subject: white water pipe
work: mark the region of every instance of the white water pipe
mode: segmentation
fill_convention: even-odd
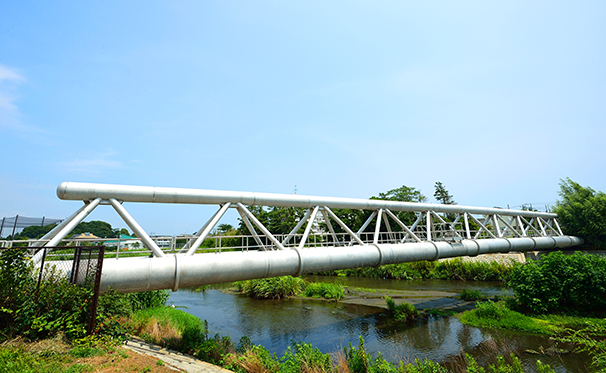
[[[188,287],[260,278],[352,268],[447,258],[462,256],[475,256],[480,254],[564,248],[582,244],[582,239],[570,236],[544,237],[505,238],[474,240],[463,240],[456,243],[440,242],[417,242],[398,244],[383,244],[342,247],[324,247],[295,250],[208,253],[189,256],[177,255],[160,258],[123,258],[119,260],[105,260],[103,267],[101,290],[105,291],[111,288],[121,292],[135,292],[164,289],[171,289],[175,291],[180,287]]]
[[[106,200],[113,198],[123,202],[173,203],[188,204],[221,204],[228,203],[236,204],[287,207],[312,208],[316,206],[326,206],[332,209],[358,209],[369,210],[388,209],[394,211],[430,211],[450,213],[463,213],[489,215],[496,214],[500,215],[551,218],[558,217],[552,213],[455,205],[433,204],[378,200],[279,194],[248,192],[220,191],[212,190],[122,185],[64,182],[57,187],[57,196],[64,200],[80,200],[87,201],[99,198]]]

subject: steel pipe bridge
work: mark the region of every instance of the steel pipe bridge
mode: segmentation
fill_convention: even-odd
[[[33,262],[40,262],[45,247],[57,246],[82,221],[96,208],[102,205],[110,205],[151,252],[153,256],[112,259],[105,259],[101,283],[102,291],[112,288],[122,292],[134,292],[195,286],[258,278],[288,275],[298,276],[304,273],[465,256],[569,247],[582,244],[582,238],[563,235],[554,213],[468,206],[416,203],[369,199],[334,198],[328,197],[156,187],[64,182],[57,187],[58,198],[65,200],[82,200],[84,205],[38,241],[29,244],[33,249],[39,248],[33,258]],[[136,202],[143,203],[193,204],[216,205],[217,210],[185,244],[178,252],[167,254],[127,211],[123,204]],[[235,209],[254,239],[253,250],[196,253],[229,209]],[[289,234],[275,235],[251,211],[251,206],[298,208],[305,212],[293,226]],[[344,209],[360,212],[364,219],[363,224],[355,229],[338,216]],[[319,243],[309,238],[320,229],[327,238]]]

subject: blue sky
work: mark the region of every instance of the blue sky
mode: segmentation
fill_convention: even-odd
[[[432,202],[435,181],[441,181],[460,205],[516,207],[529,202],[541,208],[556,201],[559,180],[567,177],[593,189],[605,190],[606,47],[605,3],[601,1],[415,2],[308,1],[292,2],[264,1],[140,1],[42,2],[9,0],[0,2],[0,143],[4,155],[0,173],[0,216],[67,217],[82,203],[58,200],[54,191],[60,182],[69,181],[289,193],[332,196],[366,198],[405,184],[420,189]],[[199,227],[214,209],[199,206],[126,205],[127,209],[148,232],[167,234],[191,233]],[[102,206],[86,220],[105,220],[118,227],[125,226],[110,206]]]

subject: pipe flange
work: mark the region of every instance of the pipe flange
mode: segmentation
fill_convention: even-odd
[[[432,244],[434,246],[436,253],[433,259],[429,260],[431,261],[435,261],[439,259],[439,249],[436,244],[432,241],[426,241]]]
[[[176,254],[174,255],[175,261],[175,269],[174,284],[172,289],[173,293],[177,291],[179,287],[180,277],[180,269],[178,255]]]
[[[303,271],[303,267],[302,258],[300,251],[295,247],[291,248],[297,253],[299,260],[298,269],[296,274],[295,277],[300,277]]]
[[[375,266],[373,266],[373,268],[377,268],[383,265],[383,255],[382,251],[378,245],[378,244],[371,243],[366,245],[370,246],[374,246],[377,250],[379,254],[379,260],[377,265]]]

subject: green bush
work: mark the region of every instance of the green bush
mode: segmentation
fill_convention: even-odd
[[[369,267],[348,269],[318,273],[321,275],[334,275],[346,277],[365,277],[381,279],[412,280],[415,279],[443,279],[460,280],[483,281],[507,281],[510,277],[512,269],[512,265],[508,265],[497,262],[477,262],[465,261],[461,258],[434,262],[432,261],[425,261],[385,265],[378,267]]]
[[[415,306],[411,304],[404,302],[397,306],[394,301],[390,297],[386,296],[385,300],[389,310],[392,314],[396,321],[411,321],[418,317],[419,313]]]
[[[85,336],[90,313],[93,292],[88,283],[83,286],[70,284],[66,276],[51,265],[46,268],[37,292],[37,275],[26,251],[19,249],[5,249],[0,252],[0,340],[22,335],[30,339],[39,339],[53,336],[60,332],[71,340],[78,340]],[[118,315],[129,316],[133,307],[128,296],[114,291],[109,291],[99,297],[94,334],[121,340],[125,338],[127,330],[118,320]]]
[[[285,297],[300,294],[305,285],[304,280],[298,277],[286,276],[280,277],[250,280],[239,282],[237,284],[239,289],[245,294],[252,297],[261,298],[272,298],[272,299]]]
[[[559,251],[541,257],[540,261],[534,261],[515,266],[509,285],[513,290],[519,306],[524,309],[536,314],[559,313],[575,315],[594,315],[600,317],[606,315],[606,258],[596,255],[590,255],[577,252],[572,255],[565,255]]]
[[[306,286],[304,293],[305,297],[322,297],[328,299],[334,299],[339,300],[344,297],[344,290],[342,285],[331,283],[327,283],[322,282],[318,283],[311,283]]]

